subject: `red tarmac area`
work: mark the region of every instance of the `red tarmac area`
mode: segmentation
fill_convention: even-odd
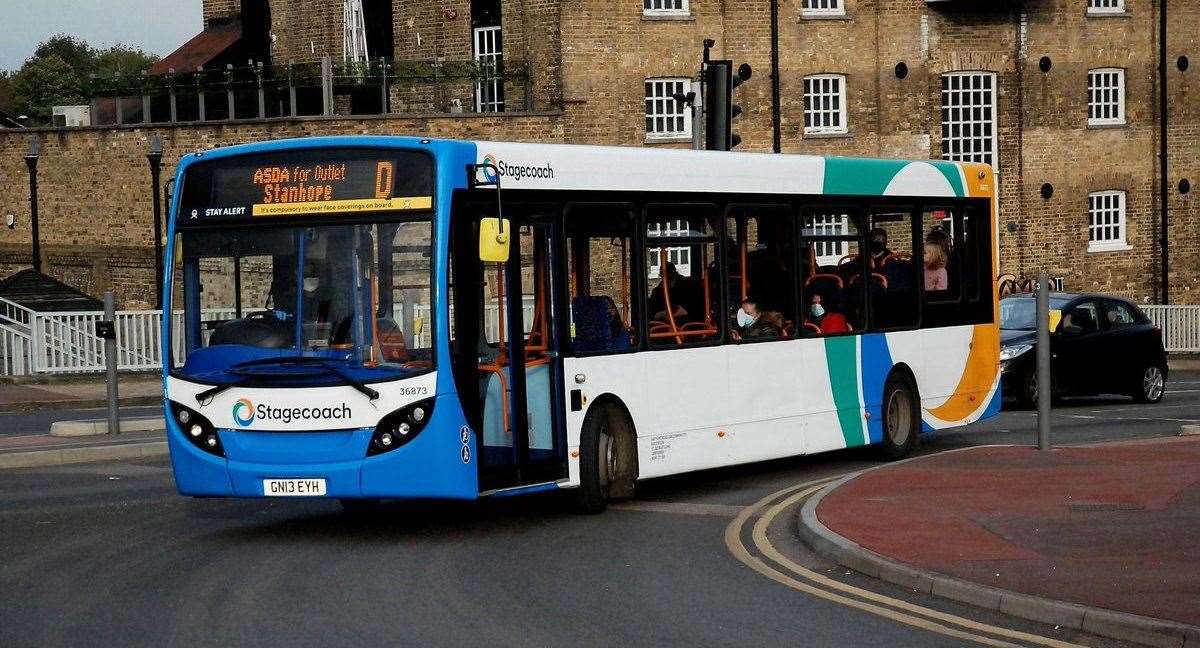
[[[934,455],[864,473],[826,495],[818,506],[817,517],[826,527],[870,550],[903,563],[974,582],[1033,595],[1200,626],[1200,437],[1178,437],[1041,451],[1024,447],[983,447]]]

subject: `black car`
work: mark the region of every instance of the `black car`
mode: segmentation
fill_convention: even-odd
[[[1155,403],[1163,398],[1168,369],[1161,333],[1137,306],[1124,299],[1104,295],[1051,293],[1050,297],[1051,325],[1055,324],[1054,311],[1062,314],[1051,334],[1051,371],[1054,396],[1125,394],[1140,402]],[[1036,404],[1038,388],[1036,373],[1035,297],[1029,293],[1004,297],[1000,302],[1002,388],[1005,396],[1014,396],[1030,407]]]

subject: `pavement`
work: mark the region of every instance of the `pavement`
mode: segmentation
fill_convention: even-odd
[[[50,409],[101,407],[107,405],[107,384],[102,376],[69,376],[20,380],[10,379],[0,382],[0,412],[15,412]],[[159,374],[126,374],[119,376],[118,391],[120,405],[150,405],[162,401],[162,380]]]
[[[1200,558],[1194,542],[1200,535],[1200,437],[1184,436],[1105,443],[1040,451],[1028,446],[985,446],[926,456],[870,470],[835,484],[805,505],[800,514],[800,535],[815,548],[844,565],[887,580],[1019,616],[1115,638],[1156,645],[1200,645]]]

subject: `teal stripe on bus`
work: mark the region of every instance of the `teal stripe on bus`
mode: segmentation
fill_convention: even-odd
[[[965,192],[961,167],[953,163],[938,161],[933,161],[932,163],[943,175],[947,179],[954,191],[956,197],[965,197]]]
[[[892,180],[909,162],[904,161],[846,158],[832,157],[825,160],[825,169],[823,193],[827,195],[863,195],[874,196],[883,195]]]
[[[865,444],[858,383],[857,335],[825,338],[826,358],[833,398],[846,447],[860,446]]]

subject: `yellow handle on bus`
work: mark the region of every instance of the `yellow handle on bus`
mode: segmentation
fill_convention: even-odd
[[[481,261],[502,263],[508,261],[509,256],[510,240],[509,236],[510,226],[508,219],[496,218],[484,218],[480,220],[479,237],[479,257]]]

